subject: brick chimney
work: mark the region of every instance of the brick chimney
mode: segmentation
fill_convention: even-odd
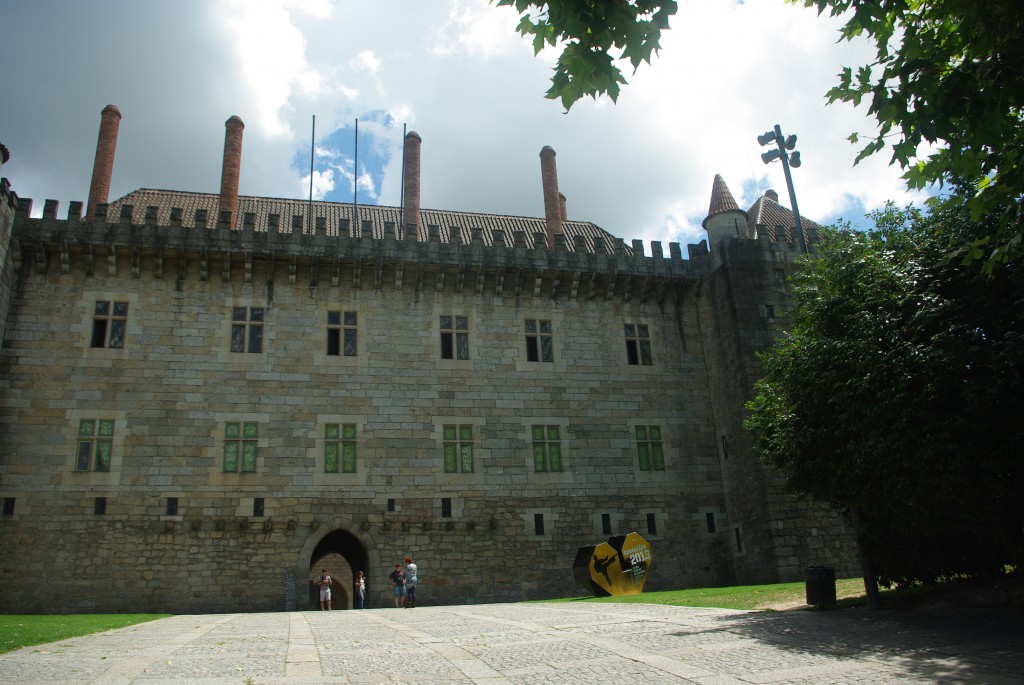
[[[88,201],[86,220],[92,220],[97,204],[107,204],[112,174],[119,124],[122,115],[117,107],[111,104],[106,106],[101,113],[101,120]]]
[[[244,124],[239,117],[233,115],[225,123],[226,130],[223,155],[222,176],[218,212],[214,225],[220,225],[225,212],[230,213],[228,226],[232,228],[237,224],[237,216],[238,194]]]
[[[547,238],[548,249],[554,249],[554,234],[562,232],[562,211],[559,196],[556,163],[556,152],[549,146],[545,146],[540,152],[544,201]]]
[[[567,204],[566,197],[563,193],[559,192],[559,205],[561,222],[564,224],[567,220]]]
[[[405,155],[403,189],[404,189],[403,206],[402,230],[404,236],[411,224],[416,234],[416,240],[420,239],[419,228],[420,206],[420,165],[422,140],[418,133],[411,131],[405,137]]]

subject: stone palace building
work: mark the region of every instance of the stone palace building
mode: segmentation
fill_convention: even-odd
[[[740,424],[759,369],[755,353],[772,342],[791,307],[787,281],[798,257],[791,213],[771,190],[744,212],[719,176],[712,183],[706,242],[695,245],[625,242],[593,224],[568,218],[551,147],[540,151],[543,219],[420,208],[420,136],[408,133],[401,208],[239,196],[243,122],[227,119],[220,193],[141,189],[108,203],[120,111],[103,109],[88,205],[73,201],[62,215],[53,199],[32,219],[32,199],[18,198],[7,178],[0,185],[0,550],[0,612],[206,612],[304,609],[316,606],[310,580],[326,566],[335,578],[335,607],[350,607],[354,572],[368,575],[368,607],[390,606],[389,571],[407,554],[420,565],[419,604],[510,601],[579,594],[571,569],[577,548],[636,530],[654,550],[647,590],[799,580],[808,565],[826,564],[856,574],[853,540],[839,515],[785,493],[780,477],[759,463]],[[804,220],[805,236],[813,252],[817,226]]]

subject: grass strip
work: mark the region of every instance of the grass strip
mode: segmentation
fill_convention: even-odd
[[[166,614],[83,614],[61,615],[32,615],[0,614],[0,653],[5,653],[22,647],[42,644],[124,627],[166,617]]]

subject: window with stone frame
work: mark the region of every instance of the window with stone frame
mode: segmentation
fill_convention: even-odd
[[[528,362],[553,362],[553,338],[551,320],[525,319],[525,339]]]
[[[223,453],[223,472],[234,472],[251,473],[256,471],[258,438],[258,422],[225,422]]]
[[[440,315],[440,331],[441,359],[467,360],[470,358],[469,351],[469,333],[468,316]]]
[[[665,470],[664,453],[661,427],[654,425],[636,425],[635,434],[637,449],[639,470],[644,471],[658,471]]]
[[[92,333],[90,347],[98,348],[123,349],[125,340],[129,302],[102,300],[96,300],[94,308]]]
[[[265,310],[261,307],[247,307],[241,306],[233,308],[232,315],[231,338],[231,352],[244,353],[262,353],[264,317]]]
[[[353,357],[357,356],[357,313],[353,311],[328,311],[327,332],[327,356],[346,356]]]
[[[532,443],[535,472],[562,472],[562,456],[560,430],[560,425],[531,425]]]
[[[357,462],[356,441],[357,429],[356,424],[345,424],[331,423],[325,425],[325,442],[324,469],[326,473],[355,473],[357,469]]]
[[[444,469],[445,473],[472,473],[474,469],[473,457],[474,447],[473,426],[468,424],[445,424],[442,429],[443,433],[443,447]]]
[[[648,325],[642,324],[625,323],[624,330],[628,364],[649,366],[653,364],[652,350]]]
[[[114,419],[80,419],[77,436],[77,450],[75,464],[75,471],[110,472],[115,426]]]

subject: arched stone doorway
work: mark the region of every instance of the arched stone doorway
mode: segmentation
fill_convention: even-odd
[[[299,586],[305,586],[305,593],[308,597],[308,603],[303,606],[301,598],[298,608],[316,610],[320,608],[318,587],[313,583],[325,567],[332,578],[332,609],[352,609],[354,605],[354,579],[356,572],[361,570],[365,575],[370,576],[370,556],[362,541],[351,532],[342,528],[331,529],[324,527],[308,541],[306,547],[308,551],[304,552],[305,564],[297,576]],[[298,597],[303,597],[303,590],[299,589]]]

